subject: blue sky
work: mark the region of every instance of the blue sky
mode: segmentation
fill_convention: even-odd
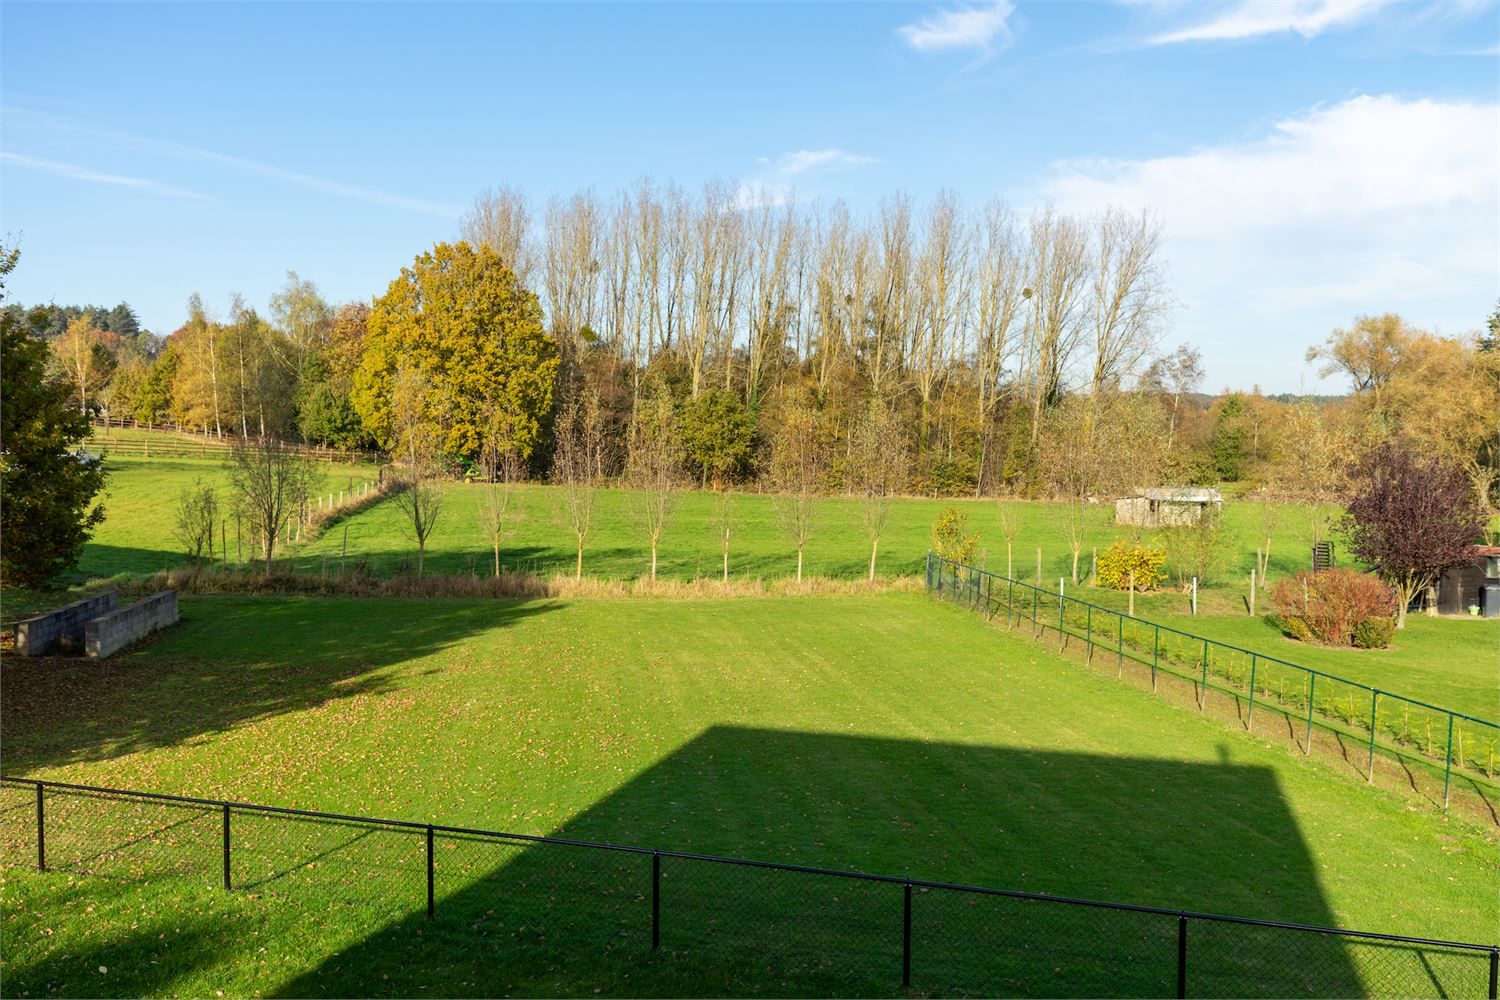
[[[294,269],[337,301],[376,295],[417,252],[456,233],[458,216],[483,187],[521,186],[535,203],[589,184],[606,194],[645,174],[693,187],[714,176],[868,208],[899,188],[922,200],[947,186],[974,203],[1000,194],[1022,210],[1048,200],[1078,212],[1115,204],[1152,207],[1163,219],[1177,305],[1164,343],[1193,342],[1204,352],[1211,387],[1328,390],[1301,361],[1304,349],[1359,313],[1394,310],[1450,335],[1477,328],[1500,295],[1500,10],[1494,3],[1289,0],[1284,2],[1000,3],[955,4],[164,4],[0,4],[0,230],[20,238],[24,258],[8,289],[16,302],[132,302],[147,326],[167,333],[181,322],[190,292],[223,311],[233,291],[260,306]]]

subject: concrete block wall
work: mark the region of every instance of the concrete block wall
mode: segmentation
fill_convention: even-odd
[[[120,605],[120,593],[113,589],[73,603],[45,614],[21,621],[17,626],[15,648],[17,655],[40,656],[52,651],[64,640],[77,644],[85,643],[86,624],[91,620],[118,609]]]
[[[121,648],[154,631],[179,621],[178,596],[176,590],[164,590],[138,602],[87,622],[85,640],[85,651],[90,658],[105,658]]]

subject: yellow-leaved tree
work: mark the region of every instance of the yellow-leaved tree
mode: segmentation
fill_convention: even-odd
[[[362,360],[354,375],[351,399],[367,430],[384,449],[397,445],[398,429],[410,424],[393,411],[399,397],[394,391],[398,369],[421,379],[426,396],[422,410],[446,457],[475,460],[489,443],[528,458],[542,434],[542,422],[550,411],[558,361],[556,341],[544,330],[539,302],[491,247],[440,243],[403,271],[369,310]],[[495,433],[505,435],[505,442],[488,442]]]

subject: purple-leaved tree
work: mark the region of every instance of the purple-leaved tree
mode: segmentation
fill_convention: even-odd
[[[1470,547],[1480,539],[1485,524],[1482,510],[1464,473],[1436,458],[1418,456],[1408,446],[1389,441],[1372,449],[1353,467],[1346,509],[1340,525],[1353,555],[1370,565],[1395,589],[1398,600],[1397,628],[1405,628],[1406,608],[1419,592],[1432,585],[1443,571],[1470,558]]]

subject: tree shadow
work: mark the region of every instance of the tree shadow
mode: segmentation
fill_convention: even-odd
[[[4,733],[6,775],[23,777],[28,771],[110,759],[154,748],[179,745],[254,721],[331,702],[391,690],[398,677],[383,669],[421,658],[471,636],[555,609],[555,602],[454,601],[431,599],[289,598],[279,599],[195,597],[182,600],[182,621],[143,649],[108,659],[7,657],[0,666],[5,696],[0,705],[0,724]]]
[[[1268,767],[1212,764],[714,726],[557,830],[559,836],[824,866],[1330,925],[1334,921],[1300,831]],[[425,842],[420,832],[385,834],[380,848],[359,841],[333,859],[323,845],[350,838],[341,825],[297,821],[297,831],[270,817],[256,822],[253,869],[277,872],[277,890],[290,895],[404,893],[413,913],[278,987],[283,995],[890,995],[901,991],[904,903],[902,885],[672,857],[659,858],[659,949],[652,950],[653,855],[442,834],[434,838],[435,918],[425,916]],[[1177,918],[929,888],[912,892],[912,983],[918,994],[1157,996],[1176,990]],[[1324,936],[1196,921],[1191,926],[1188,995],[1357,996],[1367,991],[1342,941]],[[1406,970],[1421,979],[1419,959]]]

